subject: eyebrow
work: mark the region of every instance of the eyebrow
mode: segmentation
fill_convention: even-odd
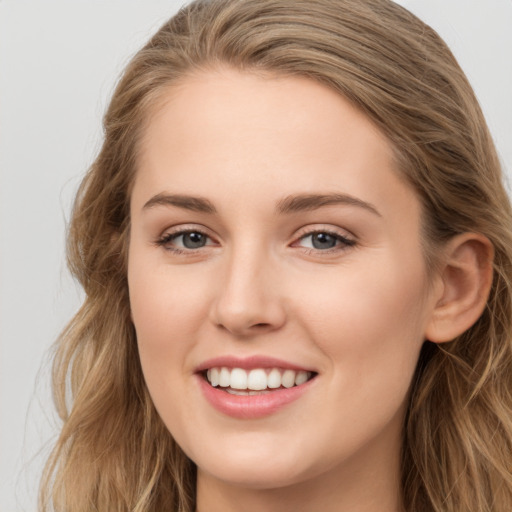
[[[287,214],[305,211],[311,211],[325,206],[336,205],[346,205],[360,207],[380,217],[382,216],[377,209],[372,204],[355,197],[347,194],[334,193],[332,194],[305,194],[291,195],[279,200],[276,206],[276,212],[282,214]],[[169,206],[174,206],[191,211],[202,213],[213,214],[218,213],[212,202],[205,198],[186,195],[161,193],[154,196],[144,204],[143,209],[148,209],[158,205]]]
[[[311,211],[325,206],[336,205],[346,205],[360,207],[380,217],[382,216],[374,205],[353,196],[346,194],[334,193],[332,194],[304,194],[288,196],[278,202],[277,207],[277,212],[284,214],[302,211]]]
[[[161,193],[154,196],[144,204],[143,209],[148,209],[158,205],[169,206],[174,206],[188,210],[202,213],[213,214],[217,213],[217,211],[213,204],[207,199],[199,197],[190,196],[186,195]]]

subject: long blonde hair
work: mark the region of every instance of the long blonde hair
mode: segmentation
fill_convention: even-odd
[[[486,310],[474,326],[455,340],[439,346],[425,341],[411,389],[409,405],[403,431],[402,468],[402,493],[404,508],[410,512],[512,511],[512,214],[494,145],[471,87],[448,48],[435,32],[403,8],[387,0],[199,0],[186,7],[165,24],[129,64],[116,89],[104,119],[104,145],[78,191],[67,241],[70,268],[85,290],[85,302],[57,342],[53,370],[54,397],[64,427],[45,470],[40,497],[40,511],[193,511],[195,506],[195,468],[178,447],[156,413],[143,380],[131,318],[126,275],[126,256],[130,222],[128,206],[140,141],[152,107],[168,87],[195,70],[226,64],[240,70],[262,70],[310,78],[330,86],[364,112],[386,134],[396,153],[401,173],[414,189],[423,205],[424,251],[428,268],[435,268],[437,248],[455,234],[469,231],[482,233],[490,239],[495,249],[494,279]]]

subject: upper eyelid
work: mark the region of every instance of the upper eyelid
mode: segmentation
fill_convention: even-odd
[[[159,234],[154,241],[155,245],[160,247],[170,243],[175,239],[185,235],[188,233],[199,233],[203,235],[213,242],[218,243],[216,238],[212,236],[208,229],[203,226],[180,224],[179,225],[168,227]],[[185,249],[189,252],[202,249],[202,247],[195,249]],[[211,244],[206,245],[211,247]]]
[[[209,240],[214,242],[214,244],[207,244],[195,249],[185,249],[186,252],[192,253],[219,243],[215,236],[212,236],[204,226],[182,225],[178,225],[171,228],[167,228],[156,240],[156,244],[160,246],[170,243],[175,239],[190,233],[197,232],[207,237]],[[290,246],[294,246],[303,239],[318,233],[325,233],[335,237],[342,243],[345,242],[345,245],[355,245],[357,241],[356,237],[348,231],[338,227],[317,225],[316,228],[304,226],[297,231],[293,236]],[[328,250],[319,250],[321,252],[328,252]]]
[[[356,237],[353,233],[346,229],[339,227],[330,226],[318,224],[316,228],[305,226],[299,229],[294,236],[297,239],[303,238],[303,237],[317,233],[326,233],[330,234],[355,241]]]
[[[296,245],[301,241],[318,233],[323,233],[333,237],[339,242],[341,242],[341,245],[347,247],[355,246],[357,244],[357,240],[351,237],[346,236],[335,232],[330,232],[325,230],[323,231],[315,231],[306,233],[300,237],[296,238],[292,245],[292,246]],[[336,249],[334,246],[333,248],[321,250],[322,249],[314,249],[320,252],[325,253]],[[337,248],[340,249],[340,247]]]
[[[211,238],[216,238],[211,234],[211,230],[203,226],[199,225],[187,225],[179,224],[179,225],[167,227],[167,228],[163,230],[159,238],[162,238],[168,236],[179,235],[194,232],[198,232],[207,236]]]
[[[320,224],[315,228],[304,226],[295,231],[293,238],[301,238],[308,235],[318,233],[327,233],[340,236],[346,238],[355,238],[354,234],[347,230],[339,227],[333,227]],[[162,233],[159,238],[169,235],[178,235],[193,232],[199,232],[213,239],[217,238],[211,234],[211,230],[201,225],[184,225],[180,224],[178,225],[169,227],[162,231]]]

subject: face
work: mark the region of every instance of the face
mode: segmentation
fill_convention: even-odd
[[[131,306],[144,376],[158,412],[180,446],[198,466],[199,473],[220,480],[259,488],[284,486],[355,467],[364,460],[388,464],[397,457],[405,401],[432,308],[420,238],[420,204],[411,189],[398,177],[390,144],[364,115],[333,91],[309,79],[261,76],[224,69],[191,76],[170,90],[152,116],[145,135],[131,201],[131,225],[128,272]]]

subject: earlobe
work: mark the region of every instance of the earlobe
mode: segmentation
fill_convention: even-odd
[[[471,327],[481,315],[486,305],[492,282],[494,249],[488,238],[482,235],[474,233],[465,233],[455,237],[449,241],[444,251],[444,255],[440,273],[442,284],[424,336],[432,342],[439,343],[451,341]]]

